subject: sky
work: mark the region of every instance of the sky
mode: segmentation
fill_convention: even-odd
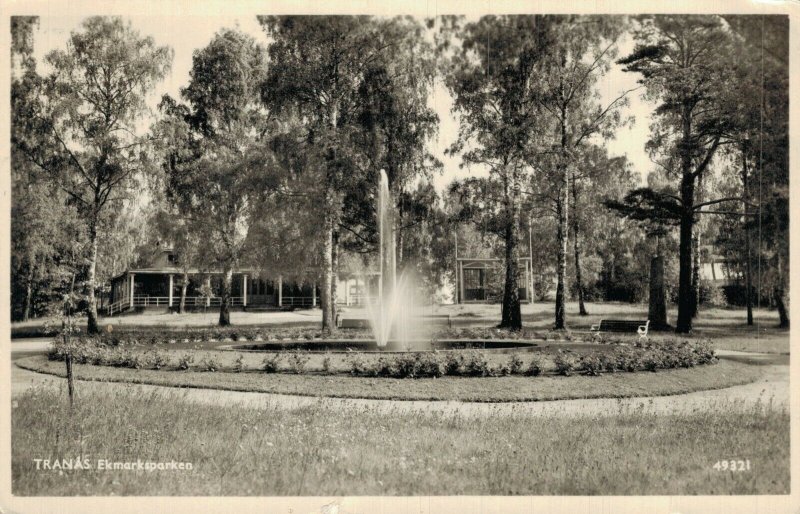
[[[156,86],[148,101],[149,105],[154,108],[161,96],[166,92],[177,99],[181,87],[185,86],[188,82],[193,52],[207,45],[215,33],[223,28],[237,28],[251,35],[264,46],[269,42],[254,16],[131,16],[130,20],[134,28],[143,35],[152,36],[156,44],[170,46],[174,52],[172,68],[164,81]],[[643,89],[628,94],[630,105],[621,111],[622,118],[633,117],[634,121],[630,126],[619,129],[615,139],[605,142],[612,156],[626,155],[634,171],[639,173],[643,181],[653,166],[644,149],[649,134],[650,116],[654,107],[641,97]],[[441,191],[454,179],[485,174],[487,170],[479,168],[460,168],[460,158],[456,156],[445,156],[444,152],[456,138],[459,122],[451,112],[452,98],[441,81],[437,80],[428,103],[438,114],[440,122],[437,138],[430,143],[432,153],[444,163],[443,174],[434,177],[434,186]],[[44,56],[53,49],[65,47],[71,31],[78,29],[84,16],[42,16],[35,37],[35,53],[41,72],[45,71]],[[613,101],[623,91],[636,88],[637,75],[622,71],[620,66],[614,65],[598,84],[603,106]],[[633,48],[633,40],[626,33],[618,43],[620,56],[627,55]]]

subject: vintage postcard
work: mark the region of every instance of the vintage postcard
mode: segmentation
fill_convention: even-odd
[[[799,7],[791,2],[692,3],[688,2],[258,2],[4,2],[2,172],[2,345],[0,513],[197,511],[350,514],[384,512],[800,512],[790,419],[798,412],[791,391],[791,273],[796,261],[790,242],[792,136]]]

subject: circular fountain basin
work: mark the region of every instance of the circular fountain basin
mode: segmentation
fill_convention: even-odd
[[[540,342],[513,340],[440,340],[436,341],[424,340],[408,341],[403,348],[395,345],[390,341],[387,347],[379,347],[375,340],[332,340],[274,341],[259,343],[228,345],[217,348],[223,350],[231,350],[253,352],[297,351],[320,352],[372,352],[389,353],[464,350],[491,350],[500,352],[509,351],[532,350],[540,348]]]

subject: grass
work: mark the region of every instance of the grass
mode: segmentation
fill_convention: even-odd
[[[722,400],[710,409],[682,414],[653,414],[642,408],[621,407],[608,415],[567,417],[556,414],[528,417],[520,414],[480,417],[438,412],[380,412],[371,407],[356,407],[344,414],[323,402],[288,410],[272,405],[257,407],[199,405],[132,388],[115,391],[90,391],[81,395],[72,413],[67,410],[64,392],[51,389],[30,389],[17,398],[12,413],[12,492],[19,496],[126,495],[267,495],[644,495],[787,494],[789,490],[789,413],[769,402],[749,405]],[[33,459],[85,458],[94,465],[97,459],[192,462],[192,471],[37,471]],[[750,459],[751,471],[734,472],[713,470],[714,462],[725,459]]]
[[[670,395],[700,390],[715,389],[753,382],[761,375],[758,366],[724,360],[714,364],[685,369],[666,370],[655,372],[615,373],[598,376],[548,376],[530,377],[518,376],[470,378],[466,377],[448,377],[421,379],[374,378],[333,375],[245,372],[186,372],[120,368],[75,364],[75,377],[84,380],[137,383],[181,387],[206,388],[328,397],[415,400],[452,400],[486,402],[513,401],[531,401],[582,398],[605,398]],[[35,371],[61,376],[65,374],[63,362],[49,361],[44,355],[15,360],[17,366]]]

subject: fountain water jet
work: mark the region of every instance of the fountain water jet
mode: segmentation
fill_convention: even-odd
[[[391,338],[402,348],[408,345],[409,314],[412,308],[411,289],[407,275],[402,274],[398,282],[396,271],[396,245],[394,219],[394,206],[390,193],[386,171],[381,168],[377,196],[377,215],[379,238],[380,284],[376,301],[368,301],[367,308],[371,327],[379,348],[386,348]]]

